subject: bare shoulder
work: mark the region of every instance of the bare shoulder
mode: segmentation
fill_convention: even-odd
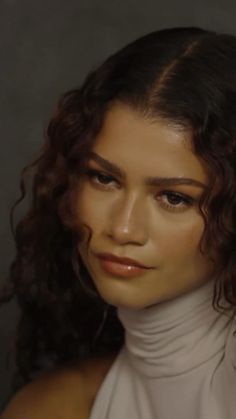
[[[91,406],[93,402],[102,383],[106,375],[117,357],[118,353],[117,352],[105,357],[99,357],[90,359],[82,363],[79,367],[79,371],[83,378],[83,383],[86,389],[86,393]]]
[[[65,369],[43,374],[32,382],[28,384],[18,391],[7,406],[0,419],[64,419],[62,418],[74,419],[74,413],[75,405],[72,395],[69,398],[69,388],[73,389],[75,385],[75,377],[73,377],[69,370]],[[76,384],[77,386],[77,399],[76,404],[82,413],[86,414],[86,404],[84,388],[82,382],[82,378],[78,372],[77,374]],[[83,414],[82,419],[87,418]]]
[[[102,358],[94,358],[78,363],[72,363],[69,365],[51,372],[43,373],[32,382],[28,384],[16,393],[16,394],[7,406],[1,416],[0,419],[79,419],[88,419],[93,402],[105,376],[118,354],[113,354]]]

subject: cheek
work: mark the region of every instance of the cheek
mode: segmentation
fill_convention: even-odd
[[[160,241],[161,243],[161,251],[164,256],[169,256],[174,257],[177,259],[184,259],[192,257],[200,253],[200,243],[204,230],[204,223],[201,217],[196,216],[183,223],[176,221],[176,223],[172,223],[167,225],[162,224],[162,232],[156,235],[156,242],[158,247],[160,247]]]
[[[77,196],[75,200],[75,206],[76,210],[77,218],[80,224],[85,224],[91,228],[93,232],[101,228],[106,217],[106,207],[103,200],[102,201],[101,196],[99,196],[89,188],[82,188]]]
[[[188,246],[190,250],[195,251],[197,252],[195,253],[199,253],[200,249],[200,243],[203,236],[204,230],[204,222],[202,218],[203,217],[198,216],[195,222],[188,230],[186,233],[186,237],[185,242],[187,247]]]

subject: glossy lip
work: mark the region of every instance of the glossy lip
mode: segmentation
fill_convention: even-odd
[[[137,261],[133,259],[125,257],[119,257],[115,255],[108,253],[97,253],[96,256],[101,259],[118,263],[122,265],[133,266],[145,269],[152,269],[152,267],[144,265]]]

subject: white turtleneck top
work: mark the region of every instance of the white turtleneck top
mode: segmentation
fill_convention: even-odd
[[[199,288],[168,302],[161,303],[146,309],[136,310],[137,309],[118,308],[118,315],[125,329],[125,343],[107,374],[97,394],[89,419],[236,419],[236,337],[233,333],[236,329],[236,321],[232,311],[224,314],[216,312],[212,307],[214,282],[212,280]]]

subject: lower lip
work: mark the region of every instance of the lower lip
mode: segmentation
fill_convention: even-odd
[[[148,270],[148,268],[144,268],[132,265],[128,265],[119,263],[114,261],[103,259],[99,259],[102,267],[104,271],[115,276],[121,277],[128,278],[134,277],[142,274]]]

